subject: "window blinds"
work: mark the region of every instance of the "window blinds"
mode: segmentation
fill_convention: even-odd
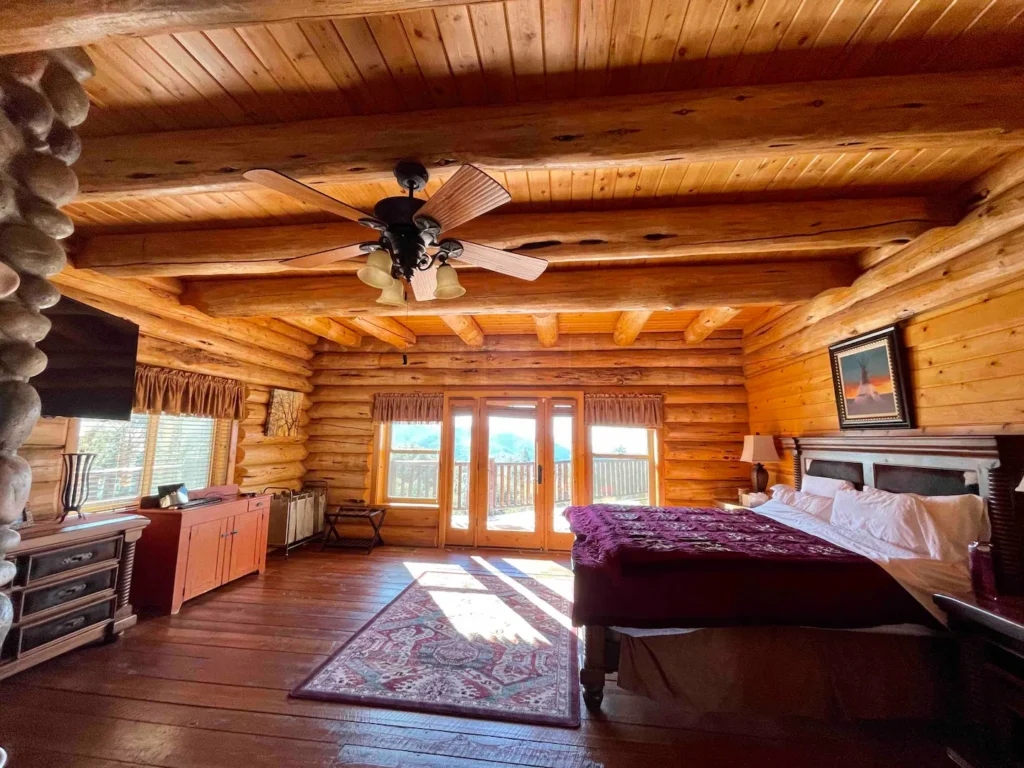
[[[152,467],[152,477],[147,494],[156,494],[160,485],[183,483],[190,491],[207,487],[209,483],[215,428],[215,421],[209,418],[161,415],[157,420],[157,430]]]
[[[132,414],[130,421],[120,421],[93,419],[80,419],[78,452],[98,454],[90,472],[88,505],[121,501],[129,502],[139,497],[145,466],[145,458],[149,417],[141,414]]]

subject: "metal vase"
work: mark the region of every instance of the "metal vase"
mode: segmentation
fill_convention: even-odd
[[[63,453],[62,457],[64,470],[61,497],[63,513],[58,522],[63,522],[70,512],[75,511],[80,518],[85,518],[81,510],[89,496],[89,472],[97,454],[91,453]]]

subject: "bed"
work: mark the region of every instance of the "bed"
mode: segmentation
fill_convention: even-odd
[[[772,501],[758,511],[735,514],[716,509],[575,507],[565,513],[577,538],[572,551],[575,586],[574,624],[585,627],[582,685],[587,706],[600,708],[607,671],[619,669],[619,639],[625,634],[634,653],[629,659],[632,674],[646,663],[663,681],[673,648],[685,649],[690,670],[699,664],[694,648],[708,655],[702,668],[713,667],[715,658],[735,658],[737,647],[821,647],[824,641],[831,649],[878,647],[883,658],[900,659],[893,643],[924,648],[941,647],[943,616],[930,599],[933,591],[961,592],[970,588],[965,567],[906,558],[906,553],[836,528]],[[793,456],[795,487],[808,475],[847,480],[855,486],[930,496],[977,494],[987,500],[998,584],[1004,593],[1022,593],[1022,537],[1011,488],[1021,469],[1021,437],[971,437],[879,436],[792,439],[783,442]],[[879,638],[883,634],[930,638],[911,642]],[[901,667],[909,671],[914,665],[905,659]],[[832,680],[834,669],[821,672]]]

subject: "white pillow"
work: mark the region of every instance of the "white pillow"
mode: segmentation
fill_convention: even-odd
[[[808,513],[826,522],[830,522],[832,511],[833,499],[798,491],[789,486],[783,485],[777,485],[772,487],[773,499],[786,505]]]
[[[863,531],[878,539],[923,556],[942,559],[943,547],[943,538],[921,499],[910,494],[895,494],[874,489],[861,492],[850,490],[839,490],[834,499],[831,521],[833,525],[853,531]]]
[[[854,486],[850,481],[809,475],[804,475],[801,487],[802,492],[824,497],[834,498],[837,492],[841,490],[853,490]]]
[[[975,541],[987,541],[992,536],[983,498],[969,494],[953,496],[922,496],[910,494],[921,500],[942,536],[941,560],[954,561],[966,560],[968,556],[968,545]]]

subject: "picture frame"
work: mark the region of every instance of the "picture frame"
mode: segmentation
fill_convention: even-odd
[[[299,432],[299,422],[301,414],[301,403],[302,393],[293,390],[271,389],[264,431],[267,437],[296,437]]]
[[[891,325],[834,344],[829,347],[831,369],[837,409],[841,429],[913,429],[912,403],[909,395],[906,356],[899,325]]]

